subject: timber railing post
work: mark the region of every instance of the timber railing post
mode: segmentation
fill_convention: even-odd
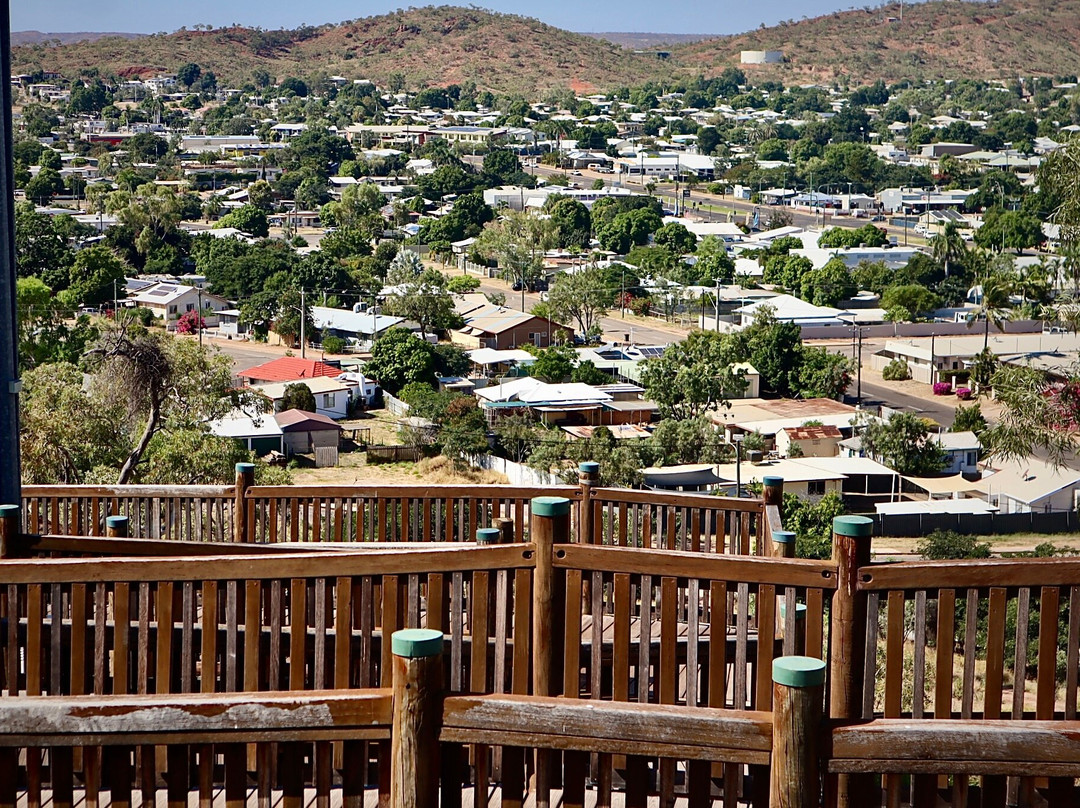
[[[774,556],[773,547],[773,533],[782,529],[783,490],[784,482],[783,478],[778,476],[764,476],[763,481],[762,495],[763,501],[763,515],[759,538],[759,543],[763,543],[763,547],[759,548],[758,554],[765,556]]]
[[[21,527],[21,507],[17,505],[2,505],[0,509],[0,559],[13,558],[17,552]]]
[[[129,521],[127,516],[110,516],[106,518],[106,536],[113,538],[124,538],[128,537],[129,529]]]
[[[774,558],[782,558],[789,559],[795,557],[796,541],[796,535],[793,531],[779,530],[773,530],[770,537],[769,555]],[[776,598],[777,606],[777,614],[781,615],[781,619],[777,624],[776,636],[782,638],[787,636],[788,624],[786,617],[786,604],[787,600],[785,594],[777,594]],[[794,624],[796,629],[792,635],[795,643],[794,648],[794,653],[800,653],[804,645],[799,643],[799,631],[798,624]],[[802,611],[805,615],[805,606]],[[802,627],[805,628],[805,620]]]
[[[577,543],[582,544],[589,544],[598,543],[593,535],[594,527],[593,523],[592,488],[598,477],[599,463],[591,461],[579,462],[578,473],[578,479],[581,492],[581,499],[579,509],[579,518]]]
[[[556,545],[569,543],[570,529],[570,500],[563,497],[537,497],[530,501],[530,537],[536,548],[536,566],[534,574],[533,625],[533,694],[539,696],[557,696],[562,694],[561,677],[563,662],[565,622],[565,580],[555,574],[553,559]],[[536,808],[549,808],[554,766],[554,755],[550,750],[537,750],[536,781]]]
[[[825,667],[824,661],[804,656],[787,656],[774,659],[772,668],[773,690],[773,724],[769,808],[816,808],[820,803],[820,781],[819,736],[821,725]]]
[[[409,629],[394,632],[391,639],[392,651],[393,712],[392,721],[390,791],[390,808],[437,808],[439,793],[439,734],[442,720],[443,698],[442,656],[444,640],[442,632],[431,629]]]
[[[254,527],[248,525],[246,501],[247,489],[254,484],[254,474],[255,466],[251,463],[236,463],[235,468],[234,506],[233,521],[233,542],[238,543],[248,543],[253,542],[254,538],[249,528]]]
[[[857,574],[860,567],[869,565],[871,558],[872,519],[860,516],[839,516],[833,520],[833,559],[837,564],[837,587],[831,604],[829,716],[834,719],[858,719],[861,713],[866,634],[867,602],[865,594],[857,592]],[[845,808],[866,805],[869,801],[864,799],[866,778],[858,775],[837,775],[828,779],[830,796],[825,805]]]

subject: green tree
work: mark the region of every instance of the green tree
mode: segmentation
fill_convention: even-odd
[[[561,248],[588,248],[592,227],[589,209],[578,200],[564,196],[552,195],[545,206],[555,229],[557,245]]]
[[[1010,299],[1013,289],[1013,277],[1006,268],[1000,267],[989,272],[984,278],[979,289],[976,315],[984,320],[984,352],[988,350],[989,330],[991,323],[1001,332],[1005,323],[1010,317]]]
[[[364,374],[378,381],[381,387],[391,394],[395,394],[408,384],[416,382],[433,385],[435,381],[435,360],[433,347],[424,340],[418,338],[406,328],[394,327],[383,333],[375,342],[372,348],[372,358],[363,366]]]
[[[877,459],[901,475],[924,476],[941,472],[946,464],[945,455],[940,443],[934,439],[926,420],[913,412],[894,413],[887,421],[873,420],[867,424],[861,434],[862,446],[869,456]]]
[[[845,263],[839,258],[831,258],[822,268],[804,273],[801,278],[800,295],[803,299],[816,305],[834,307],[842,301],[851,297],[856,293],[857,287]]]
[[[495,422],[493,427],[498,443],[498,447],[504,455],[515,462],[524,463],[534,449],[543,439],[544,431],[527,412],[513,412],[500,417]]]
[[[671,250],[676,256],[694,252],[697,245],[697,239],[684,225],[674,222],[661,226],[654,234],[653,238],[655,245],[664,246]]]
[[[26,185],[24,190],[27,198],[36,202],[41,205],[47,205],[53,196],[64,189],[63,181],[58,171],[50,168],[42,168]]]
[[[447,281],[447,291],[453,294],[466,294],[474,292],[480,287],[480,280],[474,276],[466,275],[455,275]]]
[[[1005,248],[1015,249],[1020,254],[1027,248],[1039,247],[1045,240],[1040,219],[1034,215],[1023,211],[1003,211],[994,207],[984,215],[983,225],[975,231],[974,238],[977,244],[989,250],[1001,251]]]
[[[253,204],[246,204],[222,217],[217,224],[222,228],[234,228],[257,238],[266,238],[269,234],[269,226],[265,211]]]
[[[199,78],[202,72],[200,65],[190,62],[183,65],[177,70],[176,77],[181,84],[188,88],[192,87]]]
[[[801,361],[798,372],[799,395],[805,398],[823,398],[838,399],[845,393],[851,382],[853,367],[851,360],[839,354],[830,352],[823,347],[804,347],[801,353]]]
[[[258,179],[247,188],[249,204],[265,212],[269,212],[273,205],[273,191],[270,183],[262,179]]]
[[[979,436],[988,426],[986,419],[982,413],[980,404],[976,402],[969,406],[959,406],[956,410],[953,424],[950,428],[950,432],[961,432],[970,431]]]
[[[71,286],[61,293],[61,300],[68,305],[73,306],[80,304],[88,306],[97,306],[113,299],[115,292],[114,284],[122,289],[129,267],[111,250],[100,243],[78,251],[70,270]]]
[[[728,405],[729,399],[741,394],[746,385],[744,374],[733,370],[731,355],[722,335],[714,332],[694,331],[684,340],[669,346],[661,357],[645,360],[641,376],[641,381],[649,398],[658,404],[663,416],[680,420],[693,419],[711,410]]]
[[[577,356],[572,346],[566,345],[557,345],[542,349],[534,349],[535,360],[528,368],[530,375],[543,381],[551,383],[559,383],[566,381],[571,374],[577,361]]]
[[[284,390],[280,405],[282,410],[296,409],[308,412],[315,412],[317,408],[316,399],[309,386],[302,382],[287,384]]]
[[[931,291],[923,286],[915,284],[888,287],[881,296],[881,306],[885,311],[886,319],[894,322],[903,321],[914,321],[942,305],[939,297]]]
[[[563,324],[575,325],[578,333],[587,335],[599,326],[599,320],[607,314],[612,296],[606,282],[606,276],[593,264],[573,273],[560,273],[549,291],[547,303],[553,318]]]
[[[945,277],[950,275],[950,263],[954,270],[962,270],[967,266],[968,258],[968,248],[955,223],[949,221],[940,232],[931,238],[929,242],[934,260],[943,266]]]
[[[477,247],[481,253],[496,258],[503,278],[513,283],[521,295],[521,307],[524,312],[525,287],[543,274],[543,252],[554,244],[554,236],[549,221],[526,211],[506,211],[499,220],[486,225],[478,240]]]
[[[148,332],[128,323],[122,323],[104,333],[87,355],[87,360],[104,399],[127,412],[126,423],[132,426],[128,444],[130,448],[117,475],[117,485],[128,483],[137,473],[152,439],[160,432],[172,432],[184,429],[204,429],[206,422],[220,417],[238,405],[258,410],[259,402],[255,394],[236,390],[232,382],[232,366],[227,356],[203,348],[196,342]]]
[[[991,556],[990,544],[980,542],[973,536],[960,534],[953,531],[936,529],[917,543],[916,550],[924,558],[930,560],[972,559],[987,558]]]
[[[461,327],[463,320],[456,311],[453,298],[447,290],[445,277],[437,270],[425,269],[420,275],[409,277],[398,283],[395,293],[386,296],[384,308],[387,312],[395,316],[399,316],[419,324],[421,335]],[[404,251],[398,256],[415,255],[409,251]]]

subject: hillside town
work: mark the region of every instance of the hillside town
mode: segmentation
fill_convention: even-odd
[[[125,82],[50,74],[14,76],[19,290],[24,368],[24,478],[32,482],[225,480],[237,457],[256,458],[268,479],[319,479],[318,468],[348,470],[360,459],[446,457],[461,474],[482,470],[527,483],[571,478],[579,461],[598,461],[606,484],[744,495],[778,473],[809,506],[873,514],[880,529],[907,536],[976,516],[1006,532],[1072,527],[1080,476],[1074,454],[1067,397],[1079,352],[1074,199],[1067,179],[1080,112],[1075,76],[1004,83],[965,81],[854,87],[755,85],[739,67],[661,91],[650,85],[583,97],[559,90],[540,98],[498,97],[473,85],[414,89],[336,75],[316,83],[260,75],[244,87],[221,87],[213,74],[190,62],[171,73]],[[185,341],[212,353],[220,389],[203,411],[162,401],[157,424],[119,411],[105,389],[125,346],[150,337],[165,356]],[[52,460],[68,432],[35,427],[61,396],[98,415],[100,444],[60,466]],[[66,369],[81,365],[104,380],[100,391]],[[1033,385],[1045,393],[1038,414],[1021,403]],[[184,441],[188,462],[163,466],[156,458],[177,452]],[[111,339],[109,361],[87,363]]]
[[[768,24],[791,8],[544,6],[545,21],[481,8],[431,7],[288,29],[305,10],[237,1],[171,33],[144,33],[197,10],[149,3],[88,9],[57,0],[0,14],[0,232],[0,662],[0,808],[970,808],[1069,808],[1080,802],[1080,90],[1069,40],[1080,0],[893,3]],[[757,29],[715,37],[699,32],[748,18]]]

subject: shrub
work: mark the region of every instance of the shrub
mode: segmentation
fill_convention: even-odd
[[[933,394],[939,396],[944,395],[948,395],[952,393],[952,386],[950,382],[938,382],[933,384]]]
[[[334,336],[328,336],[322,339],[323,350],[327,353],[332,354],[339,354],[343,353],[346,344],[344,339]]]
[[[916,548],[918,553],[928,560],[940,560],[982,558],[989,558],[991,554],[990,544],[978,542],[975,537],[962,535],[954,531],[937,529],[918,542]]]
[[[906,362],[899,359],[894,359],[883,368],[882,375],[885,380],[892,381],[903,381],[911,379],[911,375],[909,367]]]
[[[972,397],[972,389],[965,387],[961,387],[956,389],[956,395],[959,399],[964,400],[970,400]]]

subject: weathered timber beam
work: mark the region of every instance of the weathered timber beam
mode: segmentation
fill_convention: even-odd
[[[990,720],[934,720],[878,719],[858,724],[836,727],[831,731],[826,755],[829,772],[920,773],[962,773],[999,775],[1080,776],[1080,721]]]
[[[345,691],[328,691],[122,696],[79,696],[13,697],[0,699],[0,747],[141,744],[162,745],[214,741],[246,742],[315,739],[389,738],[393,698],[389,688]]]
[[[550,697],[503,695],[451,696],[445,700],[441,740],[445,742],[484,743],[707,760],[768,764],[772,741],[772,716],[769,712],[724,710],[667,705],[581,700]]]

